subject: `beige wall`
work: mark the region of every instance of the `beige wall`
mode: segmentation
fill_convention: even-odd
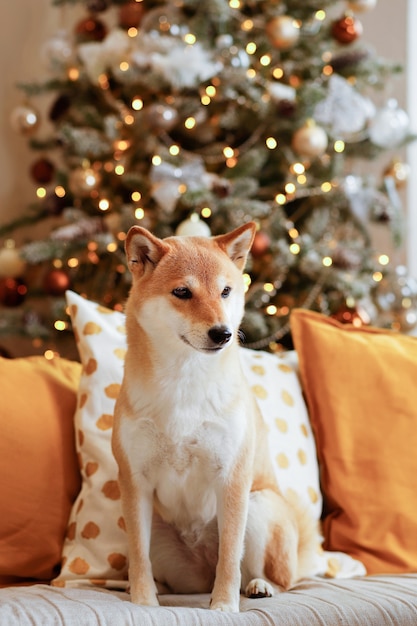
[[[0,2],[0,146],[0,222],[4,222],[23,211],[28,203],[33,199],[34,186],[30,180],[28,172],[29,165],[34,159],[33,153],[28,148],[26,139],[10,128],[10,115],[14,108],[22,102],[22,94],[16,87],[17,82],[28,82],[47,75],[40,59],[40,46],[54,30],[57,24],[57,11],[50,9],[51,0],[12,0],[12,2]]]
[[[52,8],[52,0],[1,0],[0,5],[0,201],[0,223],[6,222],[13,216],[20,214],[34,198],[34,185],[27,170],[34,159],[34,153],[29,150],[26,139],[11,129],[9,119],[14,108],[23,101],[21,92],[15,87],[16,83],[41,79],[48,76],[40,55],[43,43],[52,36],[65,16],[62,9]],[[399,60],[404,62],[406,58],[406,32],[407,0],[379,0],[376,9],[360,17],[364,27],[364,39],[373,44],[382,56]],[[403,107],[406,101],[405,78],[394,80],[387,93],[381,95],[381,103],[384,97],[395,95]],[[67,7],[67,16],[73,21],[73,8]]]

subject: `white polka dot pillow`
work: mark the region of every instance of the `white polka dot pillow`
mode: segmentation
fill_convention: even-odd
[[[125,318],[122,313],[109,310],[72,292],[67,292],[67,300],[83,369],[80,382],[75,420],[76,440],[82,479],[82,487],[71,513],[63,549],[61,574],[52,583],[57,586],[84,584],[101,585],[112,588],[127,588],[127,543],[121,509],[120,496],[117,480],[117,467],[111,451],[111,434],[114,405],[122,381],[124,356],[126,351]],[[297,373],[297,360],[294,352],[273,355],[241,348],[242,364],[249,384],[257,397],[260,409],[268,426],[270,450],[278,482],[283,492],[295,491],[309,507],[318,521],[321,513],[322,501],[319,485],[319,475],[314,441]],[[324,553],[318,550],[317,573],[334,576],[355,575],[363,573],[359,564],[339,553]]]

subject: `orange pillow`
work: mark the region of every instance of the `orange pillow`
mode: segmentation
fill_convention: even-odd
[[[50,581],[59,571],[61,552],[70,510],[80,487],[80,477],[74,443],[73,416],[75,412],[78,382],[81,372],[81,364],[60,358],[49,361],[42,357],[28,357],[16,359],[0,359],[0,586],[30,581]]]
[[[294,310],[291,317],[292,336],[299,356],[301,378],[316,439],[321,473],[322,490],[325,503],[323,526],[325,549],[346,552],[363,562],[369,574],[417,572],[417,339],[370,327],[357,327],[341,324],[320,314],[304,310]]]

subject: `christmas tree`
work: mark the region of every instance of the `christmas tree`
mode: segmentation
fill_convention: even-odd
[[[30,147],[36,154],[31,171],[38,198],[25,214],[0,227],[0,294],[3,334],[17,331],[45,340],[69,327],[63,294],[68,287],[111,308],[122,308],[130,283],[122,245],[129,226],[140,223],[158,235],[216,235],[253,219],[259,226],[246,274],[247,300],[243,329],[248,345],[259,349],[289,344],[289,313],[293,307],[308,307],[353,323],[370,323],[404,330],[415,324],[416,290],[407,276],[392,268],[387,255],[374,249],[368,224],[376,220],[390,226],[396,246],[401,239],[401,209],[397,190],[407,172],[404,162],[387,161],[380,177],[363,174],[369,161],[404,144],[409,139],[408,116],[392,98],[377,108],[372,97],[400,69],[396,63],[379,58],[364,40],[360,18],[363,11],[377,10],[375,0],[166,0],[55,0],[56,10],[82,5],[86,14],[55,34],[42,48],[50,67],[50,79],[21,86],[25,98],[12,114],[12,127],[29,138]],[[45,239],[29,241],[17,250],[12,237],[22,227],[52,218],[60,219]],[[35,97],[46,93],[51,95],[50,110],[38,111]],[[41,314],[31,304],[47,296]]]

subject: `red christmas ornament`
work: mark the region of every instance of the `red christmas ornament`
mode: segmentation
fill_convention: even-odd
[[[48,184],[53,178],[55,170],[54,164],[51,161],[44,157],[42,157],[35,161],[32,165],[30,169],[30,173],[34,181],[40,184]]]
[[[270,246],[271,241],[269,236],[263,231],[258,231],[255,236],[252,246],[251,251],[252,256],[256,258],[260,257],[267,251]]]
[[[78,22],[75,28],[75,33],[79,42],[102,41],[105,37],[107,33],[107,28],[104,23],[100,20],[92,16],[90,16]]]
[[[4,278],[0,280],[0,303],[7,307],[14,307],[20,305],[25,299],[27,292],[27,288],[23,280],[18,278]]]
[[[296,102],[284,99],[278,103],[277,107],[278,113],[280,116],[287,117],[291,117],[296,111]]]
[[[58,216],[62,214],[63,210],[68,206],[68,200],[66,196],[62,197],[58,197],[55,192],[50,193],[52,194],[47,195],[43,203],[44,210],[49,214],[54,216]]]
[[[62,94],[53,102],[49,112],[49,119],[53,122],[57,122],[66,114],[69,109],[71,105],[71,98],[66,94]]]
[[[334,319],[343,324],[351,324],[356,327],[359,327],[370,324],[370,318],[366,310],[361,307],[350,307],[346,305],[342,305],[340,309],[330,316]]]
[[[348,44],[353,42],[360,36],[362,35],[363,29],[361,22],[355,16],[346,15],[345,16],[333,22],[331,30],[331,34],[335,40],[342,44]]]
[[[44,278],[43,285],[44,291],[50,295],[55,296],[62,296],[66,290],[70,288],[71,283],[70,278],[64,270],[60,269],[52,269],[48,271]]]
[[[124,4],[120,7],[119,12],[119,26],[127,30],[130,28],[137,28],[141,22],[144,12],[143,2],[137,2],[136,0],[132,0]]]

